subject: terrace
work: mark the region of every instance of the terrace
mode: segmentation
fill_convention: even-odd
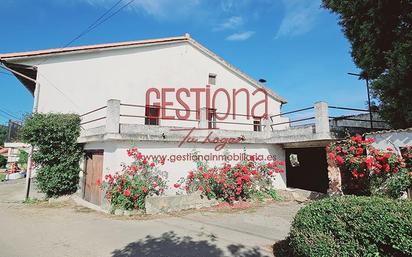
[[[106,105],[90,111],[82,115],[82,132],[78,142],[84,143],[117,140],[129,140],[175,142],[181,141],[191,129],[195,130],[196,135],[201,140],[207,138],[212,130],[214,137],[220,138],[225,137],[239,138],[244,143],[285,144],[301,143],[308,144],[320,144],[344,137],[347,133],[362,133],[388,127],[383,121],[377,119],[372,121],[374,126],[371,130],[368,110],[343,107],[331,106],[324,102],[316,102],[314,106],[270,116],[266,119],[262,117],[254,117],[250,115],[235,113],[222,113],[215,110],[203,108],[196,110],[190,110],[174,108],[162,108],[158,106],[149,106],[126,103],[113,99],[107,101]],[[227,119],[221,119],[218,115],[224,115]]]

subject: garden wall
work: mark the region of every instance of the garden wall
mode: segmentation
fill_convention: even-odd
[[[375,142],[371,145],[378,149],[385,150],[388,148],[391,148],[395,150],[399,153],[399,148],[401,148],[407,146],[412,146],[412,129],[407,129],[405,130],[390,131],[386,132],[384,131],[367,134],[365,137],[367,138],[371,138],[375,139]]]
[[[150,155],[158,157],[161,156],[167,156],[170,160],[166,160],[162,168],[167,173],[170,189],[165,193],[168,195],[175,195],[175,190],[172,185],[177,182],[178,179],[187,175],[187,173],[195,168],[196,164],[194,160],[175,160],[189,155],[197,150],[198,155],[206,156],[214,155],[214,156],[227,154],[232,155],[236,154],[238,156],[245,152],[248,155],[254,155],[256,154],[265,158],[269,155],[275,157],[279,161],[284,161],[284,150],[280,145],[258,144],[238,144],[226,145],[225,150],[215,151],[215,144],[185,144],[181,147],[177,147],[177,142],[157,142],[143,141],[139,142],[123,141],[108,141],[101,143],[89,143],[85,145],[85,150],[104,150],[103,165],[103,177],[107,174],[113,174],[117,171],[122,171],[121,163],[128,164],[133,160],[127,154],[127,149],[136,146],[143,155],[151,157]],[[286,189],[286,173],[281,174],[276,174],[274,185],[277,189]],[[208,161],[212,165],[218,165],[224,161]],[[238,163],[237,159],[229,163]]]

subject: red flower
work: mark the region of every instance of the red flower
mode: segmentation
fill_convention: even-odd
[[[336,162],[340,165],[344,164],[344,160],[341,156],[337,155],[336,158]]]
[[[97,186],[99,186],[100,188],[101,184],[101,180],[99,177],[96,182]]]
[[[280,166],[284,166],[285,164],[285,162],[284,161],[280,161],[279,164]]]
[[[129,197],[131,193],[129,189],[126,189],[123,194],[125,195],[123,196]]]
[[[156,164],[152,162],[150,165],[152,167],[156,166],[154,165]]]
[[[180,186],[181,185],[177,183],[175,184],[174,185],[175,188],[179,188]]]
[[[141,162],[143,162],[143,164],[147,164],[147,160],[145,159]]]

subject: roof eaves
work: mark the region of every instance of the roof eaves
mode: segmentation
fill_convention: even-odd
[[[85,52],[90,51],[107,49],[116,48],[133,47],[138,46],[144,46],[158,44],[165,44],[170,43],[187,41],[189,37],[185,36],[181,36],[177,37],[173,37],[158,39],[153,39],[136,41],[132,41],[116,43],[102,44],[82,46],[71,47],[63,48],[58,48],[42,50],[23,52],[10,53],[4,54],[0,54],[0,59],[6,60],[9,59],[16,59],[27,58],[42,57],[48,55],[55,55],[71,53],[76,52]]]

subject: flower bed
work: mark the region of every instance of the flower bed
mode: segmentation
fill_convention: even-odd
[[[384,195],[396,198],[401,196],[411,184],[411,173],[402,157],[397,155],[390,147],[385,151],[379,150],[372,147],[373,139],[363,139],[358,135],[347,140],[336,143],[327,148],[328,154],[328,158],[333,159],[341,169],[343,191],[347,194],[364,195]]]
[[[273,187],[274,175],[278,173],[284,173],[284,170],[280,167],[284,166],[284,163],[275,161],[268,163],[258,163],[251,159],[232,165],[226,163],[219,167],[209,167],[207,163],[197,162],[197,168],[189,173],[186,178],[181,178],[178,183],[173,186],[179,188],[189,193],[197,191],[201,192],[202,196],[212,199],[217,199],[232,203],[237,200],[244,200],[255,196],[261,199],[267,197],[278,198],[277,194]]]
[[[104,180],[101,184],[101,188],[105,191],[105,198],[109,201],[112,208],[125,209],[123,210],[141,209],[145,209],[145,200],[146,196],[159,195],[163,194],[165,189],[167,188],[165,174],[158,167],[163,164],[156,161],[152,162],[146,161],[136,147],[132,149],[128,150],[128,156],[133,159],[132,163],[128,166],[124,166],[122,172],[119,172],[114,175],[106,175]]]

